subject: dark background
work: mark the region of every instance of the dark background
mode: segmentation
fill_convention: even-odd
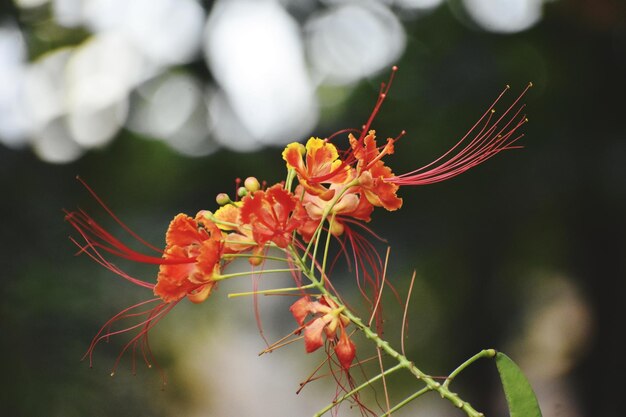
[[[404,172],[433,160],[469,128],[505,84],[512,85],[511,98],[531,80],[535,85],[525,97],[530,123],[524,127],[523,150],[507,152],[462,176],[438,185],[401,189],[405,207],[397,213],[376,212],[372,225],[393,247],[395,285],[405,293],[412,269],[418,272],[417,290],[411,305],[410,356],[429,373],[445,374],[481,348],[502,348],[523,366],[536,388],[545,416],[621,416],[625,348],[622,336],[626,274],[626,93],[626,31],[623,2],[558,1],[545,5],[543,18],[534,28],[512,35],[496,35],[461,23],[445,5],[420,20],[405,22],[408,42],[393,89],[375,125],[382,135],[394,136],[404,128],[408,133],[389,162],[395,172]],[[137,378],[108,378],[108,369],[123,342],[117,339],[97,350],[95,370],[78,361],[102,322],[121,309],[145,296],[83,257],[76,258],[62,210],[80,206],[97,213],[97,206],[74,178],[79,173],[131,227],[158,245],[169,220],[175,213],[214,208],[214,194],[232,189],[234,178],[252,175],[274,182],[284,177],[279,147],[248,154],[223,151],[196,160],[181,156],[161,144],[123,131],[108,148],[91,152],[72,164],[54,165],[39,161],[30,150],[0,149],[1,231],[0,328],[3,365],[0,394],[2,416],[95,416],[184,415],[195,399],[183,374],[176,372],[178,350],[184,349],[186,333],[176,334],[178,346],[166,343],[156,350],[173,383],[161,393],[158,374],[140,367]],[[482,362],[462,375],[455,388],[488,415],[503,415],[494,368]],[[384,73],[360,84],[349,99],[346,112],[314,130],[322,137],[342,128],[360,125],[372,109],[379,82],[388,76]],[[167,320],[193,322],[193,328],[220,322],[216,309],[207,303]],[[274,393],[285,402],[298,402],[292,391]],[[430,415],[418,402],[407,408],[421,415]],[[398,309],[390,308],[390,328],[398,323]],[[197,73],[209,80],[211,75],[196,62]],[[13,7],[2,7],[0,13],[17,14]],[[222,344],[237,343],[237,331]],[[158,341],[170,338],[164,329]],[[223,300],[227,289],[214,295]]]

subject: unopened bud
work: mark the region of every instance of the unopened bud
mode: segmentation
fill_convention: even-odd
[[[249,192],[254,192],[260,189],[261,186],[257,178],[253,177],[249,177],[245,179],[244,184],[245,189]]]
[[[211,220],[213,216],[213,214],[211,211],[207,210],[200,210],[196,215],[196,220],[201,222],[207,220]]]
[[[239,187],[237,191],[237,195],[241,198],[247,195],[248,192],[245,187]]]
[[[219,193],[216,197],[216,201],[219,206],[223,206],[232,202],[229,196],[225,193]]]

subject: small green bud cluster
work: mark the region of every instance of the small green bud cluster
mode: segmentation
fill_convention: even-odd
[[[236,194],[238,199],[245,197],[249,193],[253,193],[261,189],[261,185],[256,177],[249,177],[244,180],[244,185],[237,188]],[[224,205],[233,203],[230,197],[225,193],[219,193],[216,197],[216,201],[219,206],[224,206]],[[241,183],[239,179],[238,184]]]

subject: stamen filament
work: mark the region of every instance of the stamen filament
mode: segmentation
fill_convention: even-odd
[[[402,364],[398,364],[386,370],[371,378],[360,385],[345,394],[314,414],[314,417],[320,417],[327,412],[339,404],[347,399],[351,398],[352,396],[385,376],[397,371],[403,368]]]

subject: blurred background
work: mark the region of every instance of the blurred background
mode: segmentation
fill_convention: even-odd
[[[79,361],[100,326],[121,309],[150,297],[144,289],[136,288],[83,256],[76,259],[62,209],[85,208],[114,232],[122,232],[74,178],[79,173],[129,226],[158,246],[169,221],[176,213],[212,209],[217,192],[233,192],[235,178],[253,175],[272,183],[285,177],[280,153],[284,144],[363,124],[392,65],[400,67],[390,95],[374,125],[380,136],[396,136],[403,128],[408,132],[388,163],[399,174],[433,161],[467,131],[507,83],[513,87],[498,109],[511,102],[530,80],[535,85],[524,98],[530,123],[524,127],[523,150],[507,152],[456,179],[430,186],[401,189],[405,207],[397,213],[376,212],[371,225],[393,247],[389,280],[405,295],[413,269],[418,274],[410,308],[408,354],[425,372],[443,376],[484,347],[505,350],[525,371],[536,390],[545,417],[619,416],[624,390],[623,296],[626,292],[626,4],[619,0],[395,0],[358,2],[343,0],[224,1],[162,0],[3,0],[0,6],[0,284],[1,380],[0,411],[3,416],[309,416],[333,397],[332,381],[309,384],[299,396],[294,392],[321,359],[321,354],[306,355],[300,343],[258,358],[265,344],[257,332],[251,298],[226,299],[226,293],[250,290],[249,279],[224,284],[203,306],[181,303],[151,334],[153,349],[169,381],[162,391],[159,371],[140,366],[133,378],[130,356],[124,358],[114,379],[108,376],[125,337],[98,346],[93,369]],[[494,365],[485,360],[460,375],[453,388],[489,416],[507,416]],[[274,341],[295,328],[287,309],[292,299],[260,299],[265,335]],[[462,416],[436,396],[426,396],[396,415]],[[398,346],[402,308],[389,293],[386,303],[388,337]],[[388,382],[398,398],[416,386],[408,376],[397,376]],[[124,265],[131,274],[152,281],[155,269]],[[334,281],[348,291],[354,279],[347,273]],[[287,285],[285,276],[263,279],[266,286]],[[345,406],[339,415],[359,415]],[[369,392],[367,401],[383,400]]]

